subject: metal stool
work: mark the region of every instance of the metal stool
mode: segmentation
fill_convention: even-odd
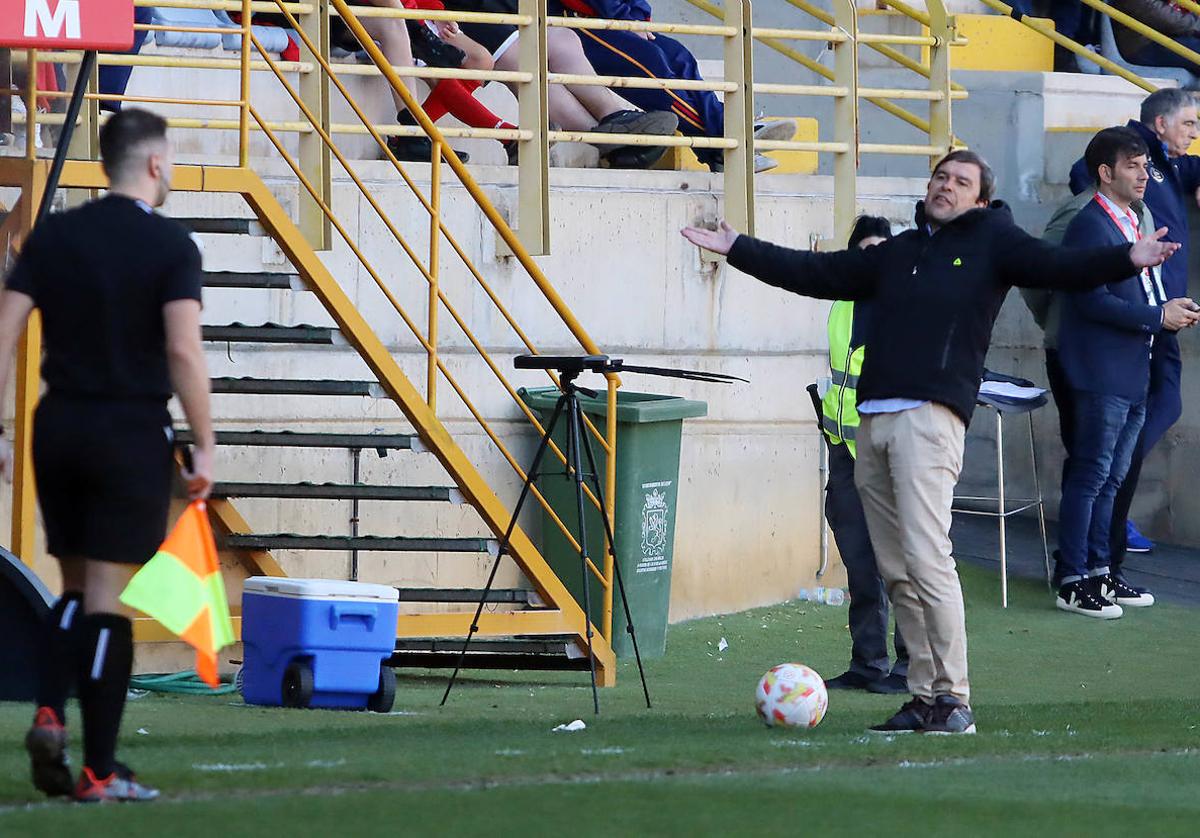
[[[998,478],[996,496],[955,496],[952,511],[998,518],[999,530],[1001,590],[1002,607],[1007,608],[1008,601],[1006,534],[1006,518],[1036,506],[1043,549],[1046,574],[1048,585],[1051,577],[1051,569],[1044,509],[1044,500],[1038,473],[1038,462],[1032,412],[1046,404],[1046,394],[1028,401],[1018,402],[994,398],[986,394],[979,394],[976,405],[994,410],[996,417],[996,461]],[[1022,414],[1028,414],[1030,450],[1036,496],[1032,498],[1006,498],[1005,477],[1003,435],[1004,414]],[[962,508],[958,502],[989,502],[997,504],[995,510]]]

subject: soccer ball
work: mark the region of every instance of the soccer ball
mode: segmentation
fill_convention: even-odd
[[[800,727],[814,728],[824,717],[828,704],[828,696],[822,677],[809,667],[796,663],[785,663],[773,667],[759,680],[756,691],[756,707],[759,716],[767,726]]]

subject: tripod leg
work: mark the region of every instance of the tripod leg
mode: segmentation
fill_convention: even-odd
[[[614,575],[621,601],[626,622],[626,629],[630,637],[646,703],[649,710],[652,706],[635,630],[634,623],[625,588],[619,562],[616,555],[614,532],[606,508],[598,470],[590,439],[584,433],[582,441],[592,479],[593,489],[600,504],[600,513],[605,529],[607,547],[612,556]]]
[[[568,432],[571,439],[569,467],[573,472],[577,505],[582,585],[583,590],[582,603],[584,609],[594,711],[598,716],[599,708],[596,669],[596,660],[593,647],[593,630],[590,609],[590,586],[588,562],[588,546],[585,515],[585,498],[583,474],[580,452],[580,437],[582,425],[582,412],[574,392],[570,391],[568,395],[569,403],[567,408]]]
[[[439,706],[444,706],[460,672],[473,636],[478,630],[478,622],[502,560],[508,551],[512,535],[517,525],[519,515],[538,476],[543,458],[548,447],[554,430],[563,412],[566,398],[565,394],[557,401],[528,472],[508,527],[499,545],[497,556],[491,570],[452,674],[448,682]]]

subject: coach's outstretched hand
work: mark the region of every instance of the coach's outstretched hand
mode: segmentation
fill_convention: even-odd
[[[723,255],[727,255],[740,233],[722,219],[719,223],[719,228],[715,231],[697,227],[686,227],[681,230],[681,235],[686,239],[701,248]]]
[[[1160,265],[1178,250],[1181,245],[1177,243],[1160,241],[1169,232],[1167,227],[1161,227],[1151,236],[1142,238],[1133,245],[1129,253],[1130,258],[1136,268],[1146,268]]]

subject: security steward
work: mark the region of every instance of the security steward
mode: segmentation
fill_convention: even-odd
[[[899,694],[907,692],[908,653],[898,626],[894,634],[895,666],[890,665],[887,645],[889,610],[886,591],[876,563],[861,499],[854,482],[857,430],[860,424],[857,409],[857,386],[866,350],[865,345],[870,316],[870,305],[846,300],[833,303],[828,319],[829,357],[833,383],[821,402],[821,422],[828,449],[829,468],[824,507],[847,575],[850,600],[848,622],[852,643],[850,669],[824,683],[831,689],[863,689],[874,693]],[[859,216],[849,237],[848,248],[865,248],[880,244],[892,236],[889,222],[881,217]]]
[[[64,591],[46,621],[39,658],[37,710],[26,740],[35,787],[51,796],[73,796],[82,802],[153,800],[159,793],[141,783],[114,756],[133,658],[131,621],[118,598],[137,569],[152,557],[165,537],[173,471],[173,432],[167,401],[176,392],[196,440],[192,469],[183,474],[190,498],[206,497],[211,487],[214,443],[209,404],[209,379],[201,342],[201,259],[185,227],[155,212],[171,190],[172,158],[164,119],[144,110],[127,109],[109,119],[100,132],[101,157],[111,188],[103,198],[39,222],[26,243],[0,297],[0,400],[4,399],[17,342],[34,307],[40,311],[44,332],[43,379],[47,388],[36,409],[33,432],[33,465],[48,550],[60,564]],[[84,761],[78,779],[72,777],[67,756],[65,701],[72,689],[78,693],[83,727]],[[0,465],[11,478],[12,447],[1,444]]]

